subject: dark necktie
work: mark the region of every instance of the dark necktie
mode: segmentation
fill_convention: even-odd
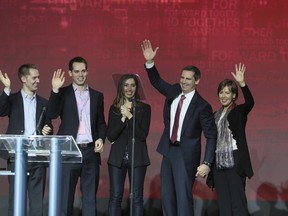
[[[177,134],[179,125],[179,121],[180,113],[182,108],[183,102],[186,97],[183,95],[182,95],[177,107],[176,113],[175,114],[174,123],[172,131],[171,140],[172,144],[174,144],[177,140]]]

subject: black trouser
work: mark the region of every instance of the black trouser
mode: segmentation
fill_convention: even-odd
[[[94,142],[92,146],[91,144],[87,147],[80,148],[82,155],[82,163],[62,163],[62,179],[61,214],[63,216],[73,216],[73,210],[74,198],[77,184],[80,177],[80,188],[82,195],[82,216],[97,216],[96,205],[96,193],[98,188],[99,180],[99,175],[100,171],[99,164],[100,158],[99,153],[94,153]]]
[[[123,162],[121,167],[117,167],[109,164],[110,191],[109,208],[109,216],[121,216],[121,210],[122,212],[121,206],[124,190],[124,185],[127,172],[128,172],[130,183],[131,185],[131,167],[129,163],[125,163]],[[133,199],[133,215],[138,216],[143,216],[143,196],[144,182],[147,166],[134,167],[134,176]]]
[[[214,168],[213,171],[214,178],[216,191],[218,200],[219,210],[220,216],[249,216],[247,205],[247,199],[245,193],[246,177],[240,176],[237,172],[235,166],[237,166],[238,156],[238,151],[234,151],[233,154],[236,165],[230,169],[221,169]]]

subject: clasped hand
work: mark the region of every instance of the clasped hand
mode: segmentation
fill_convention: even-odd
[[[52,129],[51,127],[46,124],[43,128],[42,130],[42,134],[45,135],[49,135],[51,133]]]
[[[196,177],[201,176],[203,178],[204,178],[208,175],[210,171],[210,167],[209,166],[205,164],[201,164],[197,169]]]
[[[100,138],[96,140],[95,143],[94,152],[102,153],[104,150],[104,144],[102,139]]]
[[[123,104],[120,108],[120,111],[122,115],[122,117],[129,118],[129,120],[132,116],[132,115],[129,108],[128,108],[124,105]]]

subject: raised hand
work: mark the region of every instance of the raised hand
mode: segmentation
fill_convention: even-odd
[[[151,44],[151,42],[149,40],[145,39],[141,45],[142,50],[143,54],[144,57],[147,63],[151,63],[154,62],[154,59],[156,55],[157,51],[159,48],[160,47],[156,47],[154,51]]]
[[[60,89],[63,85],[65,81],[65,77],[64,76],[65,72],[61,69],[57,69],[54,73],[52,79],[52,88],[53,92],[58,93],[59,91],[59,87]]]
[[[7,74],[8,73],[4,73],[4,75],[0,69],[0,80],[3,84],[5,88],[11,89],[11,82]]]
[[[238,82],[241,87],[245,86],[244,75],[245,70],[246,68],[244,64],[239,63],[239,65],[236,64],[235,67],[235,73],[231,72],[232,75],[237,82]]]

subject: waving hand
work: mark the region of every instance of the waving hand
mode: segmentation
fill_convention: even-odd
[[[244,64],[239,63],[239,65],[236,64],[235,67],[235,73],[231,72],[231,73],[234,78],[242,88],[243,87],[245,86],[244,76],[244,73],[246,68]]]
[[[154,59],[156,55],[157,51],[159,48],[160,47],[156,47],[154,51],[151,44],[151,42],[149,40],[145,39],[141,45],[143,53],[143,55],[147,63],[151,63],[154,62]]]

